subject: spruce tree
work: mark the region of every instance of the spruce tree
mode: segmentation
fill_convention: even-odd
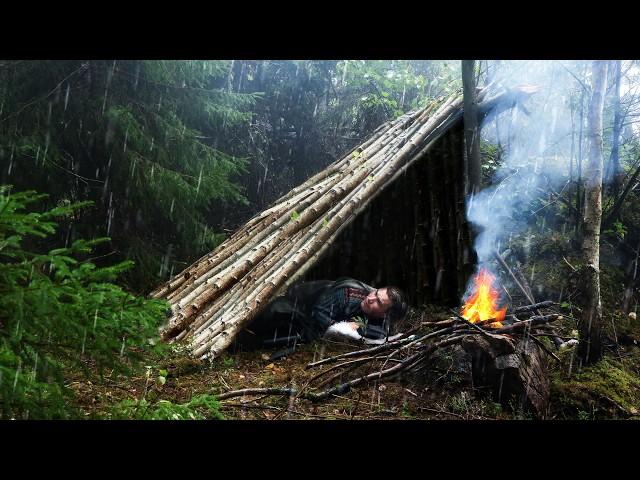
[[[139,267],[128,283],[139,291],[146,290],[168,276],[176,262],[186,262],[215,246],[224,235],[207,227],[207,216],[222,203],[242,204],[247,202],[237,180],[246,168],[247,159],[226,154],[217,147],[218,138],[232,126],[248,122],[257,95],[231,93],[226,89],[230,62],[214,61],[11,61],[0,65],[1,94],[0,123],[0,181],[13,184],[18,188],[31,188],[50,193],[50,206],[62,201],[93,200],[97,206],[82,224],[73,225],[70,232],[60,232],[67,244],[78,236],[94,237],[108,235],[113,238],[112,250],[120,257],[134,259]]]
[[[65,386],[64,372],[69,368],[86,370],[87,362],[91,362],[99,374],[108,368],[114,372],[128,373],[141,352],[153,344],[167,307],[165,301],[149,300],[129,294],[113,283],[119,274],[132,267],[132,262],[127,261],[99,268],[88,257],[96,246],[109,239],[75,240],[68,248],[57,248],[44,252],[24,248],[28,237],[45,239],[56,232],[56,219],[71,216],[87,203],[60,206],[44,212],[27,211],[28,205],[41,203],[46,197],[31,191],[10,194],[8,186],[0,186],[0,419],[49,418],[66,418],[78,416],[72,404],[73,393]]]

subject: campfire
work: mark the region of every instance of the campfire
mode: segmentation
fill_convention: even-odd
[[[548,358],[560,359],[540,340],[544,337],[552,339],[557,347],[569,338],[560,338],[553,324],[562,318],[557,309],[557,303],[550,301],[536,302],[520,280],[515,282],[530,304],[515,308],[506,306],[499,293],[503,288],[487,267],[480,269],[472,279],[462,307],[451,310],[452,316],[446,320],[421,321],[419,325],[397,340],[375,347],[348,353],[309,364],[308,368],[337,363],[318,375],[323,377],[331,371],[337,371],[332,378],[341,378],[342,382],[320,393],[307,393],[306,398],[317,401],[337,393],[343,393],[359,383],[373,381],[402,372],[417,371],[427,367],[441,349],[450,348],[467,354],[470,358],[474,386],[484,385],[492,387],[498,401],[507,402],[514,399],[539,417],[544,417],[549,395]],[[345,381],[343,375],[360,364],[365,365],[378,364],[371,373]],[[498,254],[498,262],[515,281],[515,275]]]
[[[473,290],[462,309],[461,316],[472,323],[486,323],[488,327],[497,328],[501,327],[506,314],[507,308],[498,309],[500,295],[495,286],[495,278],[486,268],[482,268],[473,280]]]
[[[293,388],[254,388],[220,394],[220,400],[239,395],[289,395],[318,402],[336,395],[341,395],[360,384],[373,382],[405,372],[416,372],[428,367],[442,349],[450,348],[454,355],[466,355],[470,363],[473,387],[491,386],[497,400],[507,405],[514,400],[539,418],[545,416],[548,403],[550,386],[547,366],[549,358],[560,359],[540,340],[544,337],[552,338],[558,349],[578,341],[560,336],[552,324],[563,318],[557,310],[557,303],[552,301],[535,302],[531,294],[516,277],[501,257],[497,255],[498,261],[516,283],[530,304],[510,309],[501,303],[497,278],[487,269],[481,269],[471,282],[471,287],[461,308],[451,310],[452,316],[447,319],[427,319],[423,312],[415,326],[394,340],[374,347],[352,351],[310,363],[307,368],[327,367],[316,375],[300,390]]]

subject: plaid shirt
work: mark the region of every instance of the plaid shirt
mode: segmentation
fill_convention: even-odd
[[[360,334],[367,337],[369,332],[375,337],[380,337],[383,319],[369,319],[361,308],[361,304],[364,299],[374,288],[356,280],[349,279],[344,281],[340,281],[326,291],[313,305],[312,314],[314,326],[318,336],[322,336],[330,326],[336,322],[349,321],[360,323]],[[373,325],[379,324],[378,328],[367,328]]]
[[[334,323],[348,320],[358,316],[364,316],[361,306],[362,301],[372,289],[368,290],[349,287],[330,288],[315,304],[312,310],[312,316],[321,327],[324,332]]]

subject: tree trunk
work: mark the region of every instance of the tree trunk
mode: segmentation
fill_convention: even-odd
[[[622,118],[620,106],[621,61],[619,60],[612,62],[614,76],[615,86],[613,102],[614,116],[612,144],[608,172],[606,179],[611,182],[611,192],[614,197],[617,197],[620,191],[623,178],[620,165],[619,154],[619,144],[621,129]]]
[[[462,60],[462,72],[464,103],[464,115],[466,155],[468,178],[468,186],[470,193],[475,193],[479,191],[481,187],[481,168],[479,132],[477,110],[477,103],[475,87],[475,60]]]
[[[600,232],[602,208],[602,186],[603,164],[602,141],[602,118],[607,69],[606,61],[594,61],[592,67],[592,95],[589,107],[588,120],[589,155],[585,171],[585,205],[583,245],[582,243],[584,270],[583,274],[584,296],[585,301],[580,327],[581,331],[580,339],[579,354],[583,364],[594,362],[600,358],[602,353],[601,338],[601,320],[602,314],[600,296],[599,263]]]
[[[631,177],[622,193],[617,197],[613,206],[610,211],[605,217],[604,221],[602,223],[602,229],[605,230],[613,225],[619,219],[624,201],[633,188],[640,174],[640,162],[638,166]]]
[[[581,242],[582,236],[582,224],[583,220],[582,216],[583,208],[583,204],[581,192],[583,179],[582,172],[583,131],[584,119],[584,102],[585,90],[582,88],[580,98],[579,124],[578,147],[578,151],[576,161],[576,172],[577,176],[576,181],[576,221],[574,235],[576,242]]]

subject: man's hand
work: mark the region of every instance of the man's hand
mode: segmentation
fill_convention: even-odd
[[[358,332],[359,325],[354,322],[339,322],[334,324],[328,329],[324,335],[325,338],[331,338],[343,340],[351,340],[362,341],[363,338]]]

